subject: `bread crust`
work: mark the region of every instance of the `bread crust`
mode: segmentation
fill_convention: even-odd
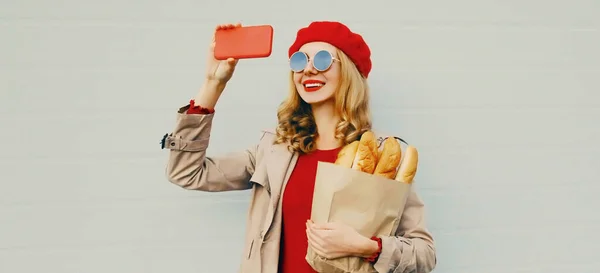
[[[379,151],[378,152],[377,142],[376,138],[373,132],[367,131],[361,136],[352,169],[358,170],[366,173],[373,174],[374,171],[377,164]]]
[[[337,156],[337,158],[334,164],[349,168],[351,168],[353,164],[357,151],[359,145],[359,141],[357,140],[347,145],[340,150]]]
[[[405,150],[404,154],[403,159],[398,170],[395,180],[406,183],[411,184],[416,174],[418,165],[418,150],[414,147],[409,145]]]
[[[384,141],[382,145],[381,154],[373,174],[385,177],[389,179],[394,179],[400,163],[402,155],[402,149],[400,143],[396,139],[392,137],[387,137]]]

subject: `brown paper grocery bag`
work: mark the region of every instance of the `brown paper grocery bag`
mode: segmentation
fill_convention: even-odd
[[[411,185],[406,183],[362,172],[330,163],[319,161],[316,178],[312,208],[311,220],[316,223],[339,222],[346,224],[354,228],[361,234],[368,237],[394,234],[398,226],[410,189]],[[316,271],[324,273],[343,273],[376,272],[372,265],[359,257],[345,257],[329,260],[317,255],[309,246],[307,250],[306,260]]]

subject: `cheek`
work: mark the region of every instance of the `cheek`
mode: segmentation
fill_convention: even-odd
[[[335,63],[329,70],[325,71],[324,76],[328,79],[326,80],[331,81],[338,82],[340,77],[340,73],[341,73],[339,64]]]
[[[330,79],[327,81],[333,85],[331,86],[336,86],[336,88],[339,83],[339,78],[337,77],[335,77]]]
[[[302,78],[302,74],[300,73],[294,73],[293,76],[293,80],[296,85],[300,84],[301,78]]]

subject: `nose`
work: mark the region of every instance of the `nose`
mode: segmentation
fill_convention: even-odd
[[[303,71],[305,75],[315,74],[319,73],[318,72],[314,67],[312,63],[312,60],[309,59]]]

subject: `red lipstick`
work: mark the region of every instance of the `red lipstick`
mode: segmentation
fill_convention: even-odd
[[[317,91],[326,84],[324,82],[316,80],[307,80],[303,82],[304,90],[307,92],[313,92]]]

